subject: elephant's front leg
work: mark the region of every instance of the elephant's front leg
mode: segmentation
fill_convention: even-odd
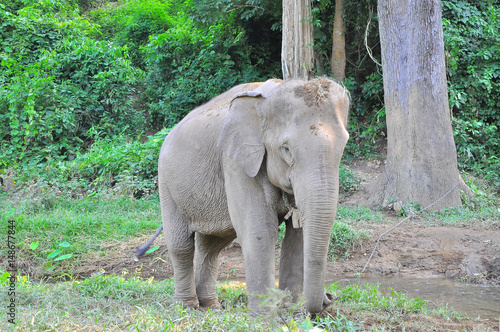
[[[243,252],[247,286],[247,291],[249,295],[249,309],[252,311],[257,311],[259,302],[262,300],[261,295],[267,294],[269,288],[275,288],[275,247],[278,233],[277,220],[271,221],[276,227],[269,227],[271,216],[266,216],[266,220],[261,216],[255,215],[247,219],[244,227],[237,227],[238,238]]]
[[[249,296],[249,309],[254,312],[258,311],[258,304],[262,295],[266,295],[268,288],[275,288],[275,246],[278,234],[278,221],[277,214],[266,200],[266,194],[257,179],[248,177],[242,173],[240,178],[233,174],[226,177],[226,188],[228,205],[230,216],[243,252],[245,266],[247,289]]]
[[[279,282],[279,288],[283,290],[289,290],[292,294],[295,301],[303,291],[304,269],[303,233],[302,228],[293,228],[291,218],[286,223],[286,232],[282,243],[281,250]]]

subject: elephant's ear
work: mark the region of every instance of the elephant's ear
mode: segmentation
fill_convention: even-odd
[[[256,176],[261,166],[265,152],[265,148],[263,142],[263,136],[256,105],[263,98],[262,93],[255,91],[239,93],[232,101],[217,143],[218,147],[229,157],[240,166],[241,166],[248,176],[252,177]]]

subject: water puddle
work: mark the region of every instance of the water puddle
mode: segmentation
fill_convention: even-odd
[[[344,287],[350,284],[367,284],[380,285],[380,291],[390,294],[391,288],[398,292],[405,292],[408,296],[424,300],[428,302],[428,307],[432,309],[439,306],[448,305],[448,307],[453,307],[456,311],[474,318],[479,317],[484,319],[488,318],[493,319],[500,319],[500,286],[482,285],[463,283],[446,279],[422,279],[383,277],[376,277],[350,278],[334,277],[327,280],[327,284],[331,284],[337,282],[340,287]],[[232,278],[228,279],[222,279],[219,281],[229,283],[229,285],[241,285],[246,286],[244,278]]]
[[[458,282],[445,279],[423,279],[380,277],[346,278],[337,277],[326,281],[329,284],[339,281],[338,285],[342,287],[353,283],[358,284],[364,284],[369,283],[375,285],[379,284],[382,292],[388,292],[392,289],[398,292],[405,292],[408,296],[417,298],[428,302],[428,307],[431,309],[441,305],[447,305],[459,312],[472,317],[491,318],[500,319],[500,286],[478,285]]]

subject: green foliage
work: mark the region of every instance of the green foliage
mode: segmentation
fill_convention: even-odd
[[[500,160],[498,156],[500,152],[500,111],[500,96],[498,92],[500,88],[500,8],[495,1],[489,1],[477,2],[462,0],[460,1],[443,1],[443,23],[446,54],[448,65],[448,75],[450,102],[454,115],[454,131],[460,167],[467,170],[473,170],[479,175],[487,177],[496,188],[500,191]]]
[[[52,1],[47,0],[19,9],[15,15],[4,10],[0,11],[2,17],[0,49],[0,83],[0,138],[4,143],[0,151],[0,167],[11,167],[19,163],[25,166],[29,163],[36,164],[46,159],[61,156],[71,160],[89,139],[88,130],[93,127],[97,130],[110,134],[134,131],[143,127],[144,119],[130,98],[142,73],[130,65],[125,48],[120,48],[103,41],[97,42],[87,35],[96,29],[87,21],[77,16],[77,11],[72,9],[64,0]]]
[[[28,190],[32,184],[36,184],[38,194],[42,194],[44,190],[55,197],[70,195],[74,196],[87,195],[98,196],[100,192],[105,192],[109,189],[116,193],[139,197],[153,194],[157,188],[157,163],[161,146],[170,129],[165,129],[144,140],[140,135],[133,139],[123,135],[117,135],[112,138],[95,136],[93,145],[84,153],[77,153],[73,160],[50,159],[45,162],[44,167],[37,167],[35,163],[27,164],[34,166],[24,173],[20,173],[17,178],[20,186]]]
[[[348,250],[358,243],[360,239],[368,238],[368,235],[366,231],[361,231],[357,230],[351,226],[342,222],[336,221],[333,226],[328,252],[328,260],[335,260],[339,258],[343,259],[344,258],[348,257]]]
[[[462,169],[474,171],[489,180],[493,186],[500,192],[500,160],[499,156],[500,150],[500,121],[495,121],[489,124],[481,121],[475,118],[468,119],[454,118],[453,120],[455,140],[459,165]]]
[[[101,37],[105,40],[112,41],[120,46],[127,46],[132,62],[135,67],[144,68],[144,56],[140,48],[147,44],[150,35],[162,33],[175,25],[176,15],[178,15],[178,9],[172,8],[171,0],[128,0],[118,3],[109,4],[102,8],[89,12],[90,18],[100,25],[102,34],[96,35],[97,38]]]
[[[317,326],[326,330],[327,331],[343,332],[360,331],[364,331],[363,322],[357,323],[350,321],[344,316],[339,313],[339,310],[337,310],[337,316],[333,317],[332,315],[328,314],[323,318],[319,318]]]
[[[158,282],[154,282],[152,278],[145,280],[137,277],[127,278],[123,276],[109,275],[102,276],[97,276],[80,280],[74,280],[72,288],[81,296],[97,298],[102,300],[109,299],[127,299],[136,302],[146,299],[158,301],[158,297],[168,301],[173,294],[174,288],[173,278]]]
[[[327,292],[332,292],[337,299],[337,303],[342,304],[346,304],[348,303],[360,311],[367,310],[383,310],[393,314],[402,314],[426,312],[428,310],[426,301],[415,298],[408,297],[407,293],[401,292],[399,293],[393,290],[387,296],[380,291],[380,285],[374,285],[368,284],[362,285],[352,284],[344,288],[340,288],[337,282],[327,287]]]
[[[356,178],[352,171],[348,168],[341,164],[339,170],[339,181],[340,191],[345,194],[351,194],[357,190],[361,181],[360,179]]]
[[[14,214],[8,220],[16,220],[16,231],[17,235],[16,251],[18,267],[21,274],[28,274],[36,278],[72,274],[74,269],[80,265],[82,259],[89,255],[95,257],[103,252],[103,246],[112,242],[125,241],[140,234],[151,234],[158,227],[160,216],[158,197],[150,197],[146,199],[137,199],[121,196],[90,197],[81,198],[53,197],[52,190],[46,190],[32,198],[25,192],[21,193],[20,197],[1,197],[3,203],[0,209],[0,215],[6,213],[14,203],[16,207]],[[7,261],[3,259],[0,263],[0,268],[6,270]],[[8,248],[4,247],[0,249],[0,255],[4,257]]]
[[[497,92],[500,87],[500,9],[494,1],[475,2],[463,0],[459,1],[443,1],[443,21],[445,37],[446,53],[449,67],[448,72],[450,87],[450,105],[454,108],[455,112],[463,117],[475,117],[487,123],[500,120],[500,114],[497,110],[500,106],[500,96]]]
[[[227,309],[228,308],[245,308],[248,304],[248,297],[246,293],[246,287],[239,285],[238,286],[218,283],[217,290],[217,296],[219,300],[222,307]]]
[[[367,207],[361,206],[357,206],[353,208],[349,208],[339,204],[336,219],[341,221],[345,223],[362,222],[382,222],[383,218],[382,214],[378,211],[373,211]]]
[[[229,16],[228,21],[214,25],[205,30],[197,28],[193,21],[188,20],[162,34],[152,36],[149,43],[144,49],[146,57],[146,94],[153,125],[171,127],[184,117],[189,111],[239,83],[259,80],[260,76],[250,64],[250,50],[245,48],[245,35],[243,29],[233,27],[230,23],[233,16]]]

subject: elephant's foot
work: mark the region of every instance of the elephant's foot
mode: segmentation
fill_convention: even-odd
[[[220,303],[217,298],[211,298],[209,299],[199,299],[200,305],[200,307],[205,308],[216,309],[221,307]]]
[[[184,308],[197,309],[200,307],[200,304],[197,297],[196,296],[187,298],[183,298],[178,296],[174,296],[174,301],[180,303]]]
[[[323,310],[327,308],[331,303],[333,299],[333,294],[325,292],[324,294],[323,305]]]

